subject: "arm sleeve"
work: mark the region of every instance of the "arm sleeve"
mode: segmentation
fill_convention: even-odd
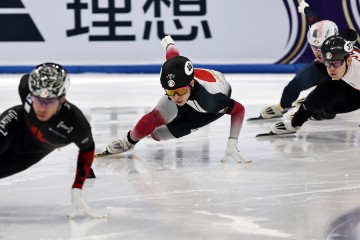
[[[231,116],[231,121],[230,134],[229,138],[233,138],[237,139],[239,137],[240,131],[242,127],[245,113],[245,109],[243,105],[240,103],[234,100],[234,106],[230,113],[229,113]]]
[[[316,11],[312,8],[310,7],[306,7],[304,10],[306,18],[307,24],[310,26],[315,23],[319,21]]]
[[[85,151],[79,150],[79,153],[77,163],[76,175],[75,178],[72,188],[77,188],[82,189],[84,183],[86,179],[89,174],[91,166],[93,161],[94,155],[94,147],[93,149],[89,151]]]
[[[92,135],[91,128],[88,122],[82,113],[78,110],[78,118],[77,122],[81,123],[83,126],[80,128],[76,128],[79,130],[73,133],[77,136],[74,142],[78,147],[79,151],[77,161],[76,174],[74,182],[72,187],[82,189],[84,183],[86,179],[89,174],[90,170],[94,157],[95,148],[95,144]]]
[[[166,60],[168,60],[174,57],[179,56],[179,52],[177,48],[174,44],[171,44],[167,46],[166,51]]]

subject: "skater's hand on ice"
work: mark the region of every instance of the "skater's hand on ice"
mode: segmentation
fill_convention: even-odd
[[[75,216],[76,212],[81,211],[83,212],[90,217],[95,218],[105,218],[108,216],[105,214],[99,214],[92,211],[87,204],[84,199],[82,195],[82,190],[77,188],[73,188],[71,192],[71,211],[68,217],[71,218],[72,218]]]
[[[238,162],[249,163],[252,161],[245,158],[242,156],[237,148],[237,146],[238,140],[233,138],[229,138],[228,141],[226,150],[225,155],[221,161],[222,162],[226,162],[229,157],[232,157],[238,161]]]
[[[170,37],[172,36],[168,35],[166,36],[161,40],[161,44],[164,50],[166,51],[168,46],[170,45],[174,45],[174,40]]]
[[[298,8],[298,12],[302,14],[306,14],[305,13],[304,9],[307,7],[309,7],[309,4],[304,1],[306,0],[302,0],[299,4]]]

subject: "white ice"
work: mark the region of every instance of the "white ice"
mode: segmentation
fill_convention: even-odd
[[[34,166],[23,172],[0,180],[0,240],[17,239],[98,239],[102,240],[121,239],[219,239],[266,240],[289,239],[293,240],[360,239],[360,210],[359,111],[351,113],[339,115],[333,120],[306,123],[297,135],[258,140],[255,135],[269,130],[271,122],[244,123],[238,145],[243,155],[252,160],[252,164],[240,164],[230,158],[224,165],[219,162],[224,153],[229,132],[230,117],[226,116],[186,137],[165,142],[156,142],[148,137],[139,143],[132,152],[122,155],[94,160],[93,168],[97,179],[88,179],[84,187],[84,195],[92,210],[109,215],[107,219],[91,219],[80,213],[73,221],[66,219],[70,209],[70,189],[74,178],[77,150],[74,144],[55,151]],[[152,108],[163,93],[157,75],[73,74],[67,98],[83,110],[91,123],[97,151],[102,151],[109,140],[126,134],[141,116]],[[294,75],[254,74],[250,75],[226,74],[233,88],[233,98],[244,104],[247,118],[257,116],[262,106],[278,102],[283,88]],[[21,102],[16,90],[21,75],[0,75],[0,112]]]

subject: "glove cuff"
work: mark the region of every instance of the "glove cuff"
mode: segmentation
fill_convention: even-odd
[[[230,144],[234,144],[237,145],[238,141],[238,139],[236,138],[229,137],[228,140],[229,145]]]

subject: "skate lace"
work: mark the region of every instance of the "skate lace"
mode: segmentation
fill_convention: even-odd
[[[124,150],[125,145],[121,139],[117,139],[119,140],[116,140],[111,143],[111,147],[114,149],[120,150]]]
[[[284,122],[279,122],[276,124],[276,128],[280,130],[287,130],[285,126]]]
[[[275,114],[275,113],[272,108],[271,106],[267,108],[266,107],[265,112],[268,114]]]

